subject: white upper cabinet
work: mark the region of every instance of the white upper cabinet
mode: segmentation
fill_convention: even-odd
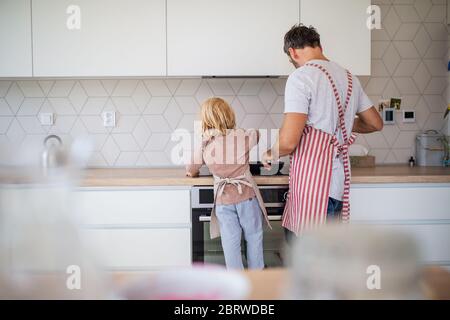
[[[369,16],[366,9],[371,5],[371,0],[300,0],[301,5],[300,14],[300,21],[307,26],[312,25],[317,29],[321,36],[321,40],[325,55],[330,59],[349,69],[353,73],[357,75],[370,75],[371,68],[371,32],[367,26],[367,20]]]
[[[286,75],[294,71],[283,51],[283,39],[285,34],[291,26],[299,22],[299,0],[167,0],[168,66],[168,76],[193,76],[197,75],[218,76]]]
[[[0,0],[0,77],[14,77],[12,76],[24,77],[32,75],[31,22],[31,7],[30,0]]]
[[[33,0],[32,4],[33,20],[33,42],[34,76],[160,76],[166,74],[166,57],[165,0]]]

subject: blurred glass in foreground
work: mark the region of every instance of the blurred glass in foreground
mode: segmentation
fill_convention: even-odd
[[[423,298],[420,292],[420,254],[415,240],[408,235],[378,227],[330,224],[315,231],[308,232],[298,239],[291,252],[291,280],[286,298],[291,299],[342,299],[346,300],[359,299],[419,299]]]
[[[74,141],[69,148],[62,145],[61,140],[54,136],[45,140],[45,146],[41,144],[32,148],[11,148],[8,153],[1,156],[0,183],[0,299],[82,299],[103,298],[104,288],[101,275],[95,267],[80,239],[76,225],[71,214],[73,208],[69,206],[71,193],[81,174],[81,169],[91,154],[92,146],[88,140],[79,139]]]

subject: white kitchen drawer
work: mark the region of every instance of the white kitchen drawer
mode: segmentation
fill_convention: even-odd
[[[350,197],[351,205],[351,221],[381,221],[404,220],[450,220],[450,184],[418,184],[414,185],[392,184],[385,184],[381,185],[352,185]]]
[[[89,245],[89,247],[99,260],[101,264],[107,268],[112,269],[132,270],[135,269],[159,269],[167,267],[176,267],[189,266],[191,263],[190,229],[85,229],[81,231],[84,239]]]
[[[381,227],[390,230],[394,230],[412,235],[417,242],[421,251],[424,263],[444,264],[445,265],[450,264],[450,224],[437,224],[435,225],[380,225],[375,227]]]
[[[144,190],[136,189],[124,190],[104,189],[94,190],[90,189],[74,192],[73,206],[74,206],[79,222],[84,225],[145,225],[149,224],[153,225],[168,224],[190,224],[190,190]]]

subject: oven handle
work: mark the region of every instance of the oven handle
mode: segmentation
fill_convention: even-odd
[[[270,221],[282,221],[282,215],[272,215],[274,216],[269,216],[268,219]],[[200,216],[199,218],[199,222],[211,222],[211,217],[209,216]]]

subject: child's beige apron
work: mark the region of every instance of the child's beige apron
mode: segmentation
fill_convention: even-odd
[[[216,214],[215,213],[216,201],[218,197],[222,194],[226,185],[229,184],[234,185],[237,189],[239,194],[242,194],[242,185],[250,187],[253,189],[266,222],[271,230],[271,226],[268,217],[267,212],[265,208],[262,196],[253,177],[250,172],[250,169],[248,168],[244,175],[232,178],[223,178],[214,176],[214,205],[211,214],[210,232],[211,240],[220,236],[220,229]]]

